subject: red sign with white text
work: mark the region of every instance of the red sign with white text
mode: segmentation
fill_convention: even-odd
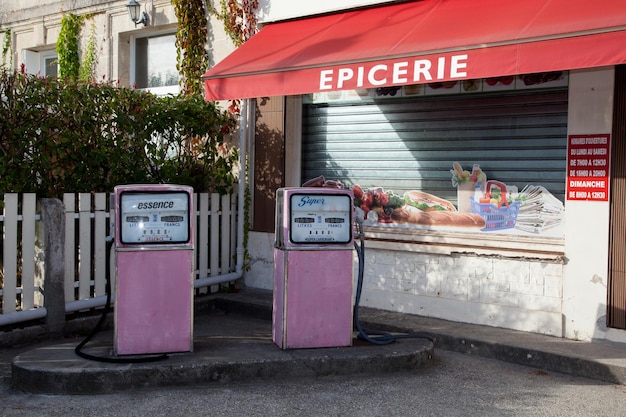
[[[567,173],[567,187],[566,196],[567,200],[608,201],[609,185],[610,134],[598,134],[596,135],[569,135],[568,140]]]

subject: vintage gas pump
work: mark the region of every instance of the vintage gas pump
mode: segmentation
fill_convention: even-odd
[[[276,224],[274,259],[273,341],[283,349],[351,346],[352,342],[353,246],[353,195],[351,190],[324,188],[282,188],[277,191]]]
[[[193,351],[193,315],[194,229],[193,189],[187,186],[171,185],[124,185],[115,187],[115,234],[116,282],[114,318],[114,354],[121,355],[184,352]]]

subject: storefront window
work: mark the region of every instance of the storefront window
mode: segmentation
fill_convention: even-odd
[[[568,75],[565,71],[456,82],[311,94],[304,99],[302,178],[306,180],[321,175],[328,179],[337,180],[354,190],[356,211],[365,218],[366,224],[386,227],[554,237],[562,237],[567,149],[567,95]]]

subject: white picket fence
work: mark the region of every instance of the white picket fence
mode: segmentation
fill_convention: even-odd
[[[37,201],[35,194],[5,194],[0,224],[3,230],[0,254],[0,325],[45,317],[42,269],[43,254],[36,241],[40,218],[36,209]],[[64,195],[63,201],[65,208],[65,265],[64,282],[66,313],[104,305],[106,298],[106,237],[112,234],[110,229],[113,216],[112,198],[106,193],[69,193]],[[195,250],[196,274],[195,287],[199,293],[218,290],[214,282],[222,282],[211,277],[232,277],[236,267],[237,207],[237,196],[202,193],[194,194],[194,206],[196,210]]]

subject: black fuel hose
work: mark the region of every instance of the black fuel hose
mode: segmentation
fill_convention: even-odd
[[[75,349],[75,353],[79,356],[85,359],[101,362],[112,363],[142,363],[160,361],[168,358],[167,354],[153,355],[144,355],[132,357],[121,357],[99,356],[89,354],[82,351],[84,347],[101,329],[111,308],[111,288],[110,265],[110,254],[113,242],[113,237],[107,237],[106,246],[106,264],[105,269],[106,281],[105,285],[106,299],[104,310],[98,322],[91,332]]]
[[[380,331],[374,331],[365,329],[361,326],[358,314],[363,283],[365,252],[364,237],[362,220],[357,218],[356,221],[359,242],[354,238],[354,244],[358,259],[358,274],[354,308],[353,309],[353,320],[354,326],[358,333],[358,338],[378,345],[384,345],[392,343],[398,339],[421,338],[426,339],[434,343],[435,339],[428,335],[420,333],[400,334],[396,334]]]

